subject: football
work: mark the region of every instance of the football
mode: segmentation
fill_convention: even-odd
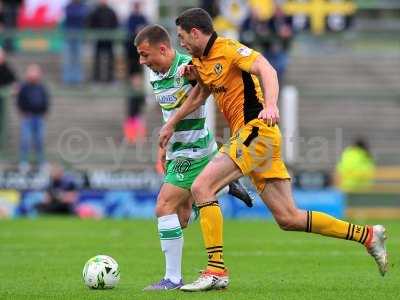
[[[118,284],[120,277],[120,272],[118,264],[112,257],[105,255],[97,255],[97,256],[90,258],[86,263],[83,269],[83,279],[86,286],[93,289],[107,289],[114,288]]]

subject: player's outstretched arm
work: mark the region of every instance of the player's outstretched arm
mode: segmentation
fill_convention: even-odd
[[[204,104],[204,103],[210,94],[209,90],[204,86],[197,83],[195,87],[191,91],[188,97],[182,105],[177,111],[164,125],[160,130],[159,139],[159,145],[161,148],[165,148],[174,131],[176,124],[181,120]]]
[[[265,101],[264,109],[259,114],[258,118],[262,119],[267,122],[268,126],[273,126],[279,122],[279,110],[277,104],[279,92],[279,86],[277,74],[275,70],[265,58],[260,54],[256,59],[252,65],[250,69],[250,73],[256,75],[261,79],[261,83],[263,88]]]

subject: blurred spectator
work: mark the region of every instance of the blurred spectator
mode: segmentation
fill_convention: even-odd
[[[343,191],[348,192],[352,192],[365,189],[372,185],[375,172],[375,162],[370,152],[368,144],[366,140],[362,138],[357,138],[352,145],[348,147],[344,150],[336,167],[336,179],[338,187]]]
[[[110,82],[114,80],[114,55],[113,46],[114,42],[112,38],[106,38],[100,37],[95,44],[95,50],[93,72],[93,79],[98,82],[101,81]],[[118,25],[118,20],[115,11],[107,4],[107,0],[99,0],[99,4],[94,9],[89,16],[88,22],[91,29],[97,30],[96,34],[105,34],[101,31],[108,30],[117,29]]]
[[[17,29],[16,28],[17,18],[18,9],[21,4],[22,0],[2,0],[0,3],[0,31],[5,32],[7,35],[1,43],[4,49],[8,52],[14,51],[14,42],[12,36],[14,35],[13,30]]]
[[[7,93],[6,88],[10,85],[16,81],[16,76],[13,70],[8,64],[6,60],[6,55],[2,48],[0,48],[0,145],[3,145],[4,139],[5,130],[6,122],[5,124],[6,118],[5,109],[6,105]]]
[[[279,82],[283,83],[285,73],[287,68],[288,62],[288,52],[289,52],[293,35],[292,17],[285,15],[281,7],[277,5],[275,13],[269,21],[269,27],[271,31],[273,37],[269,46],[266,50],[265,55],[277,71]]]
[[[7,86],[8,86],[16,81],[16,77],[15,73],[12,68],[8,64],[6,59],[6,55],[5,51],[1,48],[0,49],[0,89],[2,89]],[[1,97],[1,92],[0,95]]]
[[[268,25],[267,21],[259,17],[257,9],[251,8],[250,12],[246,19],[245,19],[241,25],[240,32],[240,41],[248,46],[252,48],[257,48],[261,51],[263,51],[265,47],[264,42],[269,38]]]
[[[3,7],[4,29],[6,33],[9,33],[16,29],[18,9],[22,2],[22,0],[2,0]],[[4,43],[3,45],[4,49],[8,52],[10,52],[14,51],[14,42],[12,36],[13,34],[4,39]]]
[[[3,5],[1,1],[0,2],[0,46],[2,47],[4,42],[3,41],[3,36],[5,29],[4,30],[5,24],[5,18],[3,9]]]
[[[129,77],[134,76],[137,74],[140,76],[143,71],[142,67],[139,62],[139,56],[135,46],[133,42],[137,34],[142,28],[148,24],[148,21],[142,11],[142,3],[139,1],[134,1],[132,7],[132,11],[128,18],[127,23],[127,30],[128,32],[125,46],[126,52],[127,66],[128,70],[127,70]]]
[[[240,39],[245,44],[251,47],[258,48],[264,55],[275,69],[277,72],[280,84],[284,81],[284,76],[288,62],[288,54],[293,36],[292,17],[284,14],[282,9],[278,4],[272,18],[266,20],[262,18],[257,10],[253,8],[249,16],[243,23],[241,27]]]
[[[143,75],[132,76],[130,84],[131,84],[131,90],[128,99],[128,111],[127,118],[124,123],[124,135],[127,142],[132,144],[139,140],[143,139],[146,135],[147,131],[145,123],[141,115],[145,102],[145,97],[143,79]]]
[[[213,19],[214,18],[219,14],[219,10],[218,5],[219,7],[219,0],[201,0],[200,3],[200,7],[207,11],[210,15]]]
[[[65,17],[64,24],[65,39],[63,69],[63,81],[67,84],[78,84],[82,82],[84,75],[81,62],[82,42],[82,32],[85,28],[88,9],[82,0],[71,0],[65,8]]]
[[[5,23],[5,17],[3,5],[1,1],[0,2],[0,31],[1,33],[4,29]]]
[[[65,174],[64,169],[60,166],[56,165],[52,167],[50,174],[49,185],[45,193],[45,200],[36,207],[40,213],[51,214],[73,214],[75,205],[78,199],[78,192],[77,185],[73,177]]]
[[[35,149],[36,155],[36,161],[41,169],[46,167],[44,152],[45,124],[45,117],[48,111],[49,105],[49,95],[47,89],[42,82],[42,72],[40,66],[36,64],[32,64],[27,67],[26,74],[26,81],[21,86],[17,96],[17,106],[20,116],[20,171],[25,172],[29,171],[29,165],[28,161],[31,145]]]
[[[225,17],[221,15],[220,15],[213,19],[213,21],[214,27],[216,32],[220,35],[227,38],[236,39],[236,40],[239,38],[237,26],[228,19]]]
[[[220,0],[213,3],[211,8],[216,16],[213,18],[213,22],[215,30],[218,34],[228,38],[239,40],[239,35],[240,27],[241,25],[248,15],[249,7],[247,0]],[[204,4],[207,5],[207,3]]]

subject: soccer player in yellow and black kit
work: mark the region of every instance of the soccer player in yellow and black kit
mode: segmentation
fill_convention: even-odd
[[[196,281],[180,288],[185,291],[200,291],[227,287],[229,282],[228,273],[223,260],[223,216],[214,193],[231,181],[245,175],[250,177],[260,196],[273,215],[276,221],[283,230],[302,231],[355,241],[363,244],[375,260],[383,276],[387,270],[387,255],[385,245],[385,229],[382,225],[362,226],[343,221],[321,212],[300,210],[296,207],[291,192],[290,178],[280,154],[281,136],[278,126],[279,112],[277,105],[279,87],[276,72],[262,55],[234,40],[220,37],[214,31],[212,21],[208,13],[198,7],[184,11],[176,20],[178,37],[181,44],[193,57],[193,65],[182,68],[181,73],[198,80],[198,84],[193,90],[191,95],[172,118],[164,126],[160,132],[160,146],[165,145],[178,121],[193,111],[212,93],[220,109],[229,123],[231,131],[231,139],[202,171],[193,184],[191,190],[197,206],[200,208],[200,222],[204,241],[208,254],[208,266]]]

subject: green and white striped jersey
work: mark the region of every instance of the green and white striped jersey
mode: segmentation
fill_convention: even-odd
[[[169,142],[167,149],[166,160],[172,160],[181,157],[196,159],[210,155],[217,150],[217,146],[213,137],[206,125],[206,114],[205,103],[202,106],[179,122],[175,127],[175,131]],[[180,53],[176,51],[175,58],[168,72],[164,74],[156,73],[150,70],[150,80],[156,100],[160,105],[162,110],[164,122],[166,122],[179,108],[187,98],[192,87],[188,80],[184,77],[180,77],[178,73],[179,66],[187,65],[191,60],[191,57]]]

